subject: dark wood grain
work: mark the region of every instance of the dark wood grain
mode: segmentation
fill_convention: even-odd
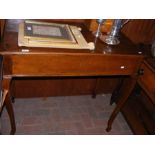
[[[58,96],[62,96],[81,95],[89,95],[93,93],[96,82],[96,77],[72,77],[68,78],[62,77],[60,77],[58,78],[16,78],[13,80],[14,84],[13,90],[15,99],[16,98],[18,97],[22,98],[29,97],[41,97]],[[109,77],[104,77],[100,78],[100,83],[97,87],[96,91],[94,92],[97,94],[101,94],[105,93],[106,94],[111,93],[116,86],[118,80],[117,77],[113,77],[107,76]],[[108,82],[108,87],[107,85]]]
[[[123,30],[122,30],[125,35],[131,40],[135,43],[137,44],[140,43],[148,44],[152,42],[155,38],[155,20],[153,19],[133,19],[125,26],[124,26]]]
[[[138,57],[132,56],[124,57],[126,56],[116,55],[105,55],[83,54],[44,54],[26,54],[22,55],[19,55],[5,56],[8,57],[12,60],[12,73],[11,73],[14,77],[19,76],[51,76],[93,76],[112,75],[129,75],[134,73],[137,68],[137,62],[141,59]]]

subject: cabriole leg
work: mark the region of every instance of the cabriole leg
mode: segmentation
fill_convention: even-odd
[[[10,88],[12,79],[11,77],[4,77],[3,80],[3,89],[9,90],[8,91],[8,93],[5,100],[4,105],[5,106],[9,116],[11,127],[10,135],[11,134],[15,134],[16,128],[15,119],[14,112],[13,108],[12,103],[10,92]]]
[[[127,100],[134,88],[136,84],[136,80],[137,82],[136,78],[129,78],[131,79],[127,79],[124,84],[123,86],[124,86],[121,92],[122,92],[120,95],[120,96],[116,104],[116,106],[111,115],[108,121],[108,123],[106,131],[109,132],[111,130],[112,126],[112,124],[117,115],[125,104]]]

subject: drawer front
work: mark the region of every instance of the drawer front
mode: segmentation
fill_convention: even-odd
[[[155,101],[155,71],[152,70],[147,64],[143,63],[141,67],[144,71],[144,73],[141,77],[140,75],[138,82],[150,97]]]
[[[15,76],[86,76],[107,75],[130,75],[134,73],[137,69],[139,65],[141,60],[142,60],[141,57],[132,56],[110,55],[94,55],[90,54],[86,55],[86,54],[81,55],[75,54],[56,54],[42,55],[28,54],[26,55],[13,55],[10,57],[12,65],[12,74]]]

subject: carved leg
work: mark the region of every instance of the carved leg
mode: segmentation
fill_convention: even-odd
[[[124,83],[123,91],[122,95],[117,102],[116,106],[111,115],[108,121],[107,129],[105,130],[108,132],[111,130],[112,124],[117,115],[120,111],[121,109],[124,105],[130,95],[136,84],[136,80],[137,82],[136,78],[131,78],[133,79],[128,79],[127,82]]]
[[[3,82],[3,89],[9,90],[8,91],[8,93],[5,100],[4,106],[5,106],[9,116],[11,126],[11,130],[10,134],[15,134],[16,128],[15,120],[13,108],[12,103],[10,92],[11,79],[12,81],[11,77],[4,77]]]
[[[120,90],[123,84],[123,80],[124,82],[123,78],[120,78],[117,85],[112,94],[110,101],[110,105],[112,105],[112,104],[117,102],[118,98],[120,95]]]

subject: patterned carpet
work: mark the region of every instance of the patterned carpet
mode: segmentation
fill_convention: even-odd
[[[56,97],[40,98],[20,99],[16,99],[13,105],[15,114],[17,131],[16,132],[17,135],[128,135],[132,134],[132,133],[121,113],[117,117],[113,124],[113,129],[109,132],[105,131],[108,119],[115,105],[109,105],[110,95],[98,95],[94,100],[90,95],[82,96],[78,96]],[[4,107],[1,118],[1,128],[2,134],[8,134],[10,129],[10,125],[8,120],[8,116]]]

